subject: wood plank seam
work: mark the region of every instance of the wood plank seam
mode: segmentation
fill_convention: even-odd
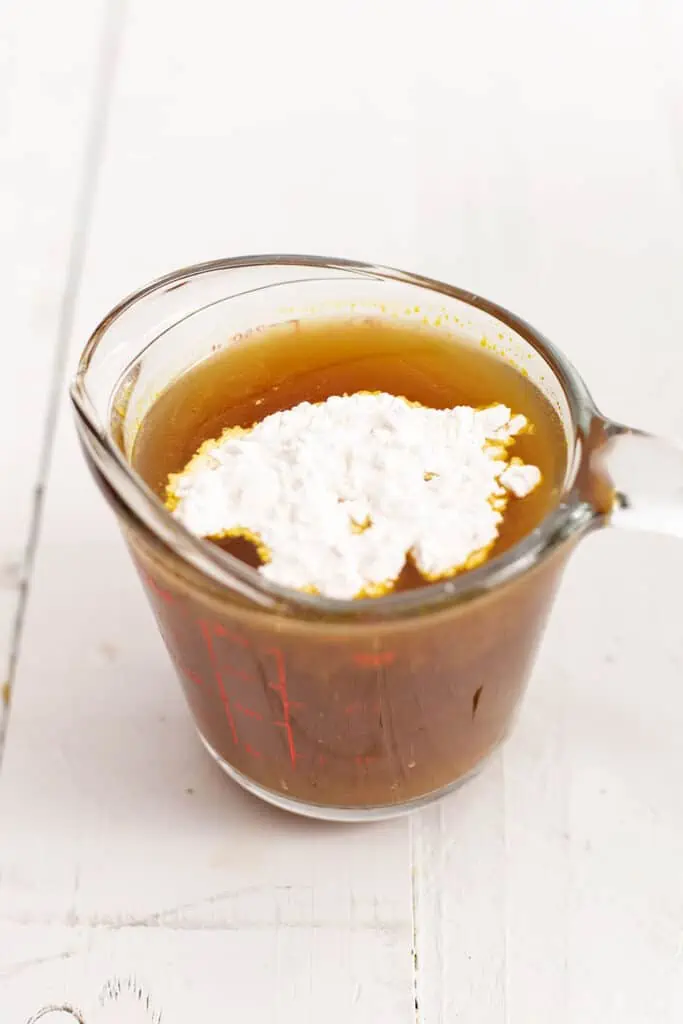
[[[4,713],[0,714],[0,772],[10,720],[12,689],[21,647],[21,640],[36,552],[39,541],[45,489],[53,448],[57,419],[65,378],[76,303],[80,288],[102,157],[104,152],[112,98],[123,40],[127,0],[108,0],[99,50],[101,57],[95,82],[82,166],[82,180],[75,209],[73,230],[69,251],[67,275],[57,324],[53,366],[40,458],[37,470],[32,512],[27,541],[21,565],[16,611],[12,630],[9,658],[6,671],[2,676],[7,681],[3,690]]]

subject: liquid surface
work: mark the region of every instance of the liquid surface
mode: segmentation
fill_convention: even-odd
[[[271,413],[288,409],[303,401],[318,402],[334,395],[364,391],[384,391],[433,408],[448,408],[458,405],[486,406],[499,402],[526,416],[534,430],[518,437],[510,453],[541,469],[543,480],[533,493],[522,500],[510,500],[491,557],[503,552],[537,526],[556,502],[565,470],[566,448],[561,422],[548,401],[525,375],[483,347],[473,346],[439,331],[418,325],[373,319],[325,321],[296,321],[266,329],[246,340],[226,347],[184,374],[161,394],[143,420],[133,451],[133,465],[148,485],[163,499],[169,474],[179,472],[206,439],[219,436],[227,426],[249,427]],[[220,545],[253,566],[259,563],[254,547],[242,539],[221,540]],[[395,588],[402,590],[427,584],[414,567],[407,565]]]

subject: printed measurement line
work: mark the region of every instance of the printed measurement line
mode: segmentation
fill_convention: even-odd
[[[253,674],[244,671],[237,668],[228,662],[222,663],[222,671],[231,676],[243,682],[249,683],[253,683],[257,681]]]
[[[292,767],[296,769],[302,758],[310,764],[309,755],[298,753],[295,741],[292,714],[295,708],[304,706],[303,702],[290,700],[285,656],[280,648],[269,648],[265,653],[272,662],[275,678],[272,678],[272,670],[266,673],[267,687],[279,696],[282,708],[282,721],[274,721],[272,715],[266,715],[229,695],[227,681],[231,679],[258,687],[262,684],[259,677],[230,663],[225,648],[235,644],[243,650],[251,650],[251,643],[245,637],[217,622],[195,618],[190,614],[189,618],[198,626],[206,649],[218,692],[235,746],[241,746],[247,756],[258,758],[263,756],[261,751],[246,741],[245,737],[239,738],[236,715],[257,722],[263,722],[285,731],[288,754]],[[365,718],[372,720],[381,714],[382,702],[376,695],[369,698],[352,700],[340,709],[346,718],[361,722]],[[350,656],[352,663],[360,669],[381,670],[393,664],[397,658],[394,650],[353,652]],[[159,584],[146,572],[144,577],[155,597],[168,606],[177,605],[176,596]],[[355,764],[366,772],[383,759],[375,754],[358,754],[352,757]],[[196,685],[202,686],[203,682],[200,676],[185,666],[180,655],[171,653],[182,674]],[[315,764],[322,768],[328,760],[323,753],[316,753],[311,756]],[[173,623],[168,623],[169,631],[174,634]],[[183,647],[174,636],[176,647]]]
[[[379,652],[359,652],[353,655],[353,659],[354,663],[361,667],[373,667],[377,668],[387,666],[391,664],[395,661],[395,652],[391,651],[381,651]]]
[[[173,645],[167,643],[168,650],[173,661],[180,673],[198,687],[203,687],[204,683],[200,675],[186,665],[181,654],[182,644],[177,635],[174,622],[165,618],[158,619],[159,627],[165,641],[167,631],[173,639]],[[175,605],[175,597],[171,592],[161,587],[151,575],[139,566],[144,581],[154,595],[160,599],[163,603],[170,606]]]
[[[260,721],[263,719],[263,715],[259,712],[251,708],[244,706],[238,702],[235,702],[235,710],[247,716]]]
[[[367,767],[381,760],[381,757],[377,755],[357,755],[354,760],[356,764],[362,767]]]
[[[268,652],[275,660],[278,684],[269,684],[272,689],[280,695],[283,709],[283,721],[274,724],[285,729],[291,765],[296,768],[297,756],[291,722],[291,711],[292,705],[289,701],[285,661],[282,652],[277,648],[273,648]]]
[[[235,746],[239,746],[239,742],[235,720],[231,710],[230,701],[226,690],[218,661],[216,655],[211,627],[208,622],[203,620],[199,623],[201,633],[203,637],[208,653],[214,676],[225,711],[226,716]]]
[[[160,586],[160,584],[155,580],[151,574],[143,570],[143,574],[145,581],[156,597],[157,597],[166,604],[170,605],[174,605],[175,601],[174,595],[168,590]]]

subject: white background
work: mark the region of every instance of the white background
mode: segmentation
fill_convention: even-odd
[[[584,543],[567,574],[516,733],[502,755],[460,794],[407,821],[349,828],[306,824],[259,806],[225,781],[202,753],[114,523],[81,464],[65,394],[65,378],[94,323],[124,294],[156,275],[192,261],[263,251],[311,252],[379,261],[441,277],[489,296],[525,316],[566,350],[610,415],[663,433],[683,436],[683,8],[679,0],[290,0],[191,0],[5,0],[0,7],[0,272],[2,311],[0,387],[0,680],[11,677],[12,697],[0,777],[0,1023],[22,1024],[46,1002],[72,1001],[92,1024],[106,1019],[97,1002],[108,979],[137,979],[165,1024],[207,1021],[317,1024],[679,1024],[683,1018],[683,641],[681,631],[683,545],[663,538],[605,533]],[[132,996],[124,994],[106,1022],[133,1024]]]

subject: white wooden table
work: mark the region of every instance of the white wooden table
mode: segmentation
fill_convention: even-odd
[[[683,437],[683,6],[676,0],[353,0],[335,6],[314,0],[171,3],[161,0],[6,0],[0,8],[0,262],[2,298],[0,437],[0,677],[12,685],[0,779],[0,1023],[20,1024],[49,1002],[74,1004],[87,1024],[132,1024],[136,984],[150,1001],[145,1021],[278,1024],[680,1024],[683,1016],[683,643],[681,632],[683,545],[661,538],[605,534],[583,544],[568,573],[517,730],[501,757],[460,794],[410,819],[377,826],[330,827],[293,820],[246,798],[203,755],[110,514],[89,481],[75,442],[64,382],[91,327],[121,295],[160,273],[192,261],[251,252],[297,251],[367,258],[443,277],[490,296],[523,314],[558,342],[585,374],[600,404],[617,418]]]

